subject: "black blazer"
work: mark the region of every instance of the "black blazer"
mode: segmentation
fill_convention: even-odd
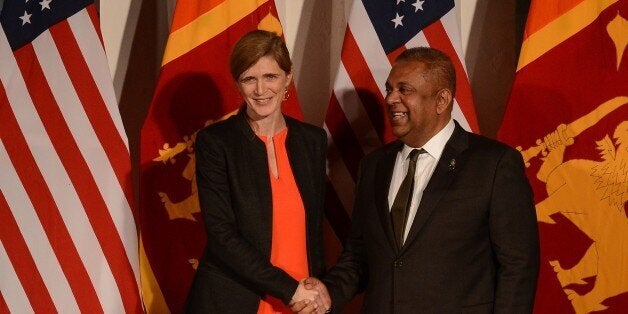
[[[256,313],[261,298],[268,293],[288,303],[296,290],[298,282],[281,269],[273,266],[270,262],[272,231],[272,197],[266,149],[264,144],[253,132],[245,119],[244,113],[240,113],[222,122],[206,127],[196,135],[196,173],[199,199],[207,233],[207,246],[198,268],[187,299],[185,311],[191,313]],[[324,204],[326,135],[323,129],[285,117],[288,130],[286,145],[291,167],[306,210],[306,232],[309,273],[313,276],[321,276],[325,270],[322,237],[323,208]]]
[[[388,193],[396,156],[403,144],[399,141],[388,144],[365,157],[361,163],[351,230],[344,250],[338,262],[324,279],[330,290],[336,312],[358,292],[365,288],[363,313],[531,313],[539,264],[539,253],[536,217],[531,189],[525,174],[521,155],[515,150],[495,141],[465,131],[456,123],[455,131],[447,144],[421,199],[418,211],[403,248],[396,249],[389,212]]]

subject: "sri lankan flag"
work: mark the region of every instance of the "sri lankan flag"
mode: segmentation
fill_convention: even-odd
[[[206,237],[198,202],[195,175],[194,144],[196,132],[206,125],[235,113],[243,101],[229,72],[229,55],[232,47],[241,36],[254,29],[263,29],[282,33],[274,2],[266,0],[178,0],[176,7],[157,85],[141,134],[140,212],[141,252],[141,281],[144,303],[148,313],[179,312],[183,305],[199,259],[206,242]],[[296,118],[301,118],[301,113],[294,96],[284,103],[284,112]]]
[[[527,172],[534,189],[541,244],[541,268],[536,297],[535,313],[625,313],[628,306],[628,220],[626,203],[628,195],[628,57],[626,51],[628,40],[628,0],[532,0],[516,77],[498,138],[519,148],[526,162]]]

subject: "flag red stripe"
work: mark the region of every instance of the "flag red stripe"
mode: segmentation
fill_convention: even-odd
[[[343,244],[348,235],[351,221],[350,217],[340,200],[334,188],[328,179],[326,183],[325,206],[325,215],[338,238]]]
[[[392,63],[393,65],[397,57],[407,49],[408,48],[404,45],[387,54],[388,59],[392,66]]]
[[[9,309],[7,304],[4,298],[2,293],[0,293],[0,313],[9,313]]]
[[[100,23],[97,10],[96,9],[95,4],[91,4],[86,7],[87,13],[88,13],[93,26],[95,29],[101,44],[104,48],[104,42],[102,36],[100,25]]]
[[[384,114],[385,110],[384,106],[385,102],[367,63],[362,54],[353,36],[349,27],[347,27],[345,35],[341,58],[343,64],[352,82],[366,112],[381,141],[385,142],[386,119]]]
[[[463,114],[472,130],[475,132],[479,132],[479,127],[476,115],[469,83],[467,76],[461,61],[458,57],[450,39],[443,26],[440,20],[431,24],[422,30],[431,47],[437,48],[449,55],[453,63],[456,73],[456,95],[455,97]]]
[[[354,181],[357,180],[357,175],[360,161],[364,154],[363,149],[359,146],[359,142],[350,124],[340,106],[336,97],[335,93],[332,93],[326,117],[325,123],[331,135],[336,148],[337,148],[341,155],[348,170]]]
[[[132,189],[132,181],[129,177],[131,173],[130,159],[124,142],[118,133],[113,120],[109,113],[93,78],[67,21],[63,21],[49,29],[61,56],[65,67],[68,73],[89,120],[105,152],[129,203],[133,200]]]
[[[20,129],[16,119],[9,105],[3,107],[3,123],[0,123],[0,134],[8,134],[12,136],[3,136],[3,143],[21,181],[34,207],[52,248],[67,279],[81,312],[93,313],[103,311],[94,288],[62,218],[55,202],[21,132],[15,132]],[[31,44],[21,48],[15,55],[34,54]],[[31,56],[30,70],[41,70],[35,58]],[[4,99],[0,99],[4,104],[8,104],[6,96],[2,95]]]
[[[31,255],[24,239],[4,197],[0,191],[0,221],[2,221],[2,226],[0,229],[0,237],[19,280],[35,313],[52,313],[56,311],[55,306],[42,278]],[[0,306],[0,313],[3,313],[3,307],[7,307],[5,303]]]
[[[127,311],[140,310],[139,305],[137,301],[139,294],[132,269],[121,240],[105,202],[85,160],[82,156],[77,144],[72,135],[55,100],[41,68],[38,63],[32,62],[29,68],[25,68],[27,60],[35,58],[29,56],[24,60],[21,52],[15,53],[20,69],[24,76],[29,75],[27,87],[46,130],[50,137],[53,145],[70,178],[105,256],[122,296],[122,300]],[[72,38],[62,38],[65,44],[57,45],[64,60],[72,60],[65,63],[68,67],[70,63],[77,64],[82,59],[82,55],[73,55],[71,49],[59,47],[77,42]],[[90,114],[89,107],[96,107],[87,99],[82,99],[83,107]],[[55,26],[65,24],[67,27],[67,21],[62,21]],[[69,72],[82,70],[67,68]],[[89,85],[88,81],[82,81],[84,85]],[[82,91],[77,91],[80,95]]]

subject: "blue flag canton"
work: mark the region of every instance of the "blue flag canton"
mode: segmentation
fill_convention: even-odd
[[[14,51],[29,43],[46,30],[55,24],[68,18],[94,2],[93,0],[5,0],[0,15],[0,22],[11,47]]]
[[[453,9],[455,4],[454,0],[362,0],[363,4],[374,28],[384,49],[387,54],[404,45],[424,28],[443,17],[448,12]]]

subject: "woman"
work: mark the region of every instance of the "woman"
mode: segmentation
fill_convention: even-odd
[[[196,137],[196,171],[199,199],[208,237],[205,251],[198,268],[186,305],[186,312],[221,313],[290,313],[287,305],[291,300],[316,299],[321,304],[317,291],[305,289],[299,281],[310,276],[320,276],[324,271],[322,236],[326,135],[322,129],[295,120],[281,114],[281,104],[289,96],[287,91],[292,79],[292,66],[286,46],[279,36],[266,31],[256,30],[247,34],[236,43],[230,58],[231,73],[245,103],[237,115],[201,130]]]

